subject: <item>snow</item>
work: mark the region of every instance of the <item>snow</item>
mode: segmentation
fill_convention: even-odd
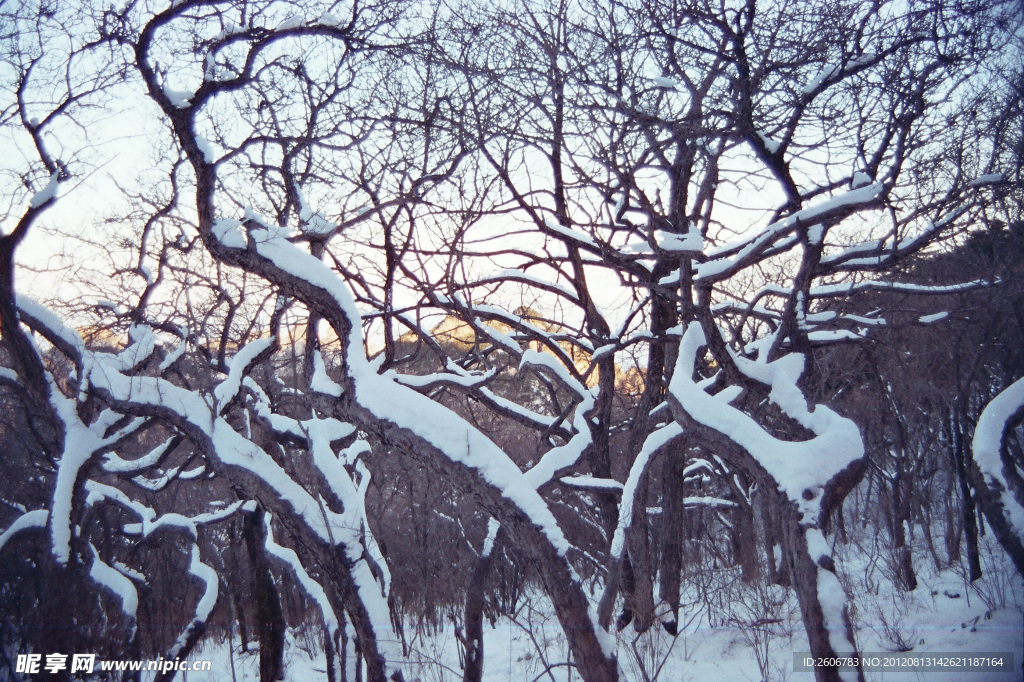
[[[781,144],[780,142],[769,137],[760,132],[756,132],[757,136],[765,146],[769,153],[773,155],[777,154],[781,148]]]
[[[190,91],[182,91],[164,87],[164,93],[165,95],[173,106],[178,109],[184,109],[190,107],[191,99],[195,93]]]
[[[811,81],[806,84],[802,90],[802,94],[809,95],[842,69],[837,65],[823,67]]]
[[[992,173],[983,175],[970,182],[968,186],[975,187],[990,184],[999,183],[1005,181],[1005,175],[1002,173]]]
[[[48,181],[44,188],[34,194],[30,200],[29,204],[32,209],[38,208],[56,198],[59,184],[59,171],[55,170],[50,176]]]
[[[702,252],[704,245],[703,238],[699,231],[692,229],[684,234],[676,234],[660,230],[654,231],[654,238],[659,248],[664,251],[673,252],[694,252],[698,253]]]
[[[856,171],[853,175],[851,186],[854,189],[870,184],[874,181],[872,177],[861,171]]]
[[[807,230],[809,243],[812,245],[818,246],[822,244],[824,236],[824,226],[819,223],[812,226]]]
[[[345,21],[330,12],[325,12],[317,19],[316,23],[323,26],[334,27],[341,27]]]
[[[669,442],[683,433],[682,427],[676,421],[650,432],[632,464],[626,483],[623,487],[622,497],[619,507],[619,517],[617,526],[614,533],[610,551],[612,556],[617,559],[621,558],[625,545],[625,534],[632,525],[634,518],[634,499],[638,488],[654,455],[660,451]]]
[[[355,400],[378,419],[409,431],[454,462],[476,470],[487,484],[495,487],[538,528],[562,557],[568,550],[569,544],[549,508],[533,486],[527,484],[520,469],[498,446],[460,417],[426,397],[375,372],[365,356],[360,330],[360,316],[345,284],[322,262],[279,237],[257,242],[257,251],[287,273],[302,278],[331,297],[349,321],[348,336],[341,339],[346,348],[349,374],[355,389]]]
[[[940,312],[932,314],[919,317],[919,322],[923,324],[928,324],[942,320],[948,317],[949,313],[947,312]]]
[[[838,314],[836,311],[827,310],[829,311],[823,311],[807,314],[805,318],[806,322],[811,323],[818,323],[830,321],[836,318]]]
[[[769,397],[783,412],[814,433],[816,437],[805,441],[784,441],[771,435],[746,414],[706,393],[692,378],[698,350],[706,344],[704,331],[698,323],[689,324],[681,342],[676,366],[669,390],[684,411],[694,420],[725,435],[747,451],[772,477],[781,489],[800,509],[806,523],[816,523],[820,508],[820,491],[828,481],[864,454],[863,445],[857,425],[822,405],[810,410],[797,384],[804,365],[804,357],[798,354],[784,356],[771,363],[755,362],[736,355],[732,356],[741,372],[771,388]],[[813,494],[812,500],[804,500],[805,489]]]
[[[554,426],[557,420],[553,417],[535,412],[512,401],[496,394],[488,388],[483,388],[479,390],[500,409],[512,413],[533,423],[543,428],[548,428]]]
[[[872,202],[885,190],[883,184],[876,182],[832,197],[792,214],[781,220],[769,225],[752,238],[733,244],[711,250],[708,254],[709,258],[708,262],[700,264],[697,269],[697,279],[718,279],[732,274],[739,268],[743,266],[748,258],[760,253],[789,233],[800,223],[814,223],[823,216],[840,208],[860,205]]]
[[[159,377],[125,376],[115,366],[100,362],[100,371],[91,371],[92,382],[99,388],[108,391],[115,400],[131,401],[143,406],[147,405],[158,406],[167,414],[189,425],[205,454],[221,461],[225,466],[236,467],[254,474],[295,513],[297,519],[306,523],[310,530],[327,542],[333,534],[328,524],[338,523],[337,515],[324,509],[303,487],[292,478],[264,451],[236,431],[222,418],[218,417],[200,395]]]
[[[592,409],[595,403],[595,396],[584,389],[582,401],[576,406],[573,425],[576,432],[565,445],[552,448],[543,454],[539,462],[524,474],[523,481],[537,489],[553,479],[562,471],[575,465],[592,443],[592,434],[586,420],[586,413]],[[557,367],[564,369],[560,364],[555,363]],[[528,355],[524,354],[524,362]],[[531,350],[527,353],[537,353]]]
[[[792,592],[775,587],[768,594],[775,603],[770,613],[782,622],[753,628],[743,605],[754,593],[744,590],[736,570],[718,567],[701,573],[711,582],[707,593],[716,595],[715,609],[701,608],[701,593],[685,585],[679,617],[680,633],[673,638],[657,626],[640,636],[629,628],[616,635],[621,680],[763,680],[750,636],[756,632],[766,654],[770,680],[814,681],[814,673],[794,671],[794,652],[809,652],[809,645],[800,625],[799,608]],[[914,653],[954,652],[964,654],[1004,651],[1012,653],[1017,668],[1007,673],[932,672],[866,673],[867,682],[898,680],[909,682],[963,682],[967,680],[1006,682],[1020,679],[1022,616],[1019,607],[990,609],[975,597],[952,599],[943,596],[943,589],[965,590],[963,579],[952,570],[938,575],[920,574],[921,586],[913,593],[902,593],[883,580],[878,593],[856,588],[854,596],[860,611],[854,621],[862,652],[891,652],[892,644],[886,639],[878,613],[914,640]],[[547,667],[550,663],[570,660],[567,643],[550,602],[537,589],[527,588],[520,603],[525,617],[513,619],[499,615],[492,626],[484,627],[484,682],[543,679],[552,682],[579,681],[579,673],[564,666]],[[449,627],[418,634],[403,667],[405,679],[447,682],[461,679],[460,658],[462,652]],[[236,635],[232,651],[226,638],[207,638],[190,658],[213,661],[213,672],[189,671],[188,682],[220,682],[234,677],[239,682],[259,682],[259,655],[254,646],[241,652]],[[323,651],[301,646],[309,630],[293,630],[286,635],[285,680],[295,682],[324,679],[326,667]],[[847,561],[850,572],[878,557],[851,555]],[[987,571],[981,582],[995,583],[996,579]],[[648,656],[647,661],[633,656],[634,648]],[[347,679],[356,679],[352,668]],[[971,586],[971,594],[982,593]],[[662,666],[656,677],[654,667]],[[1018,577],[1009,578],[1017,586]]]
[[[173,442],[175,438],[171,437],[166,440],[161,444],[151,450],[146,454],[134,460],[127,460],[123,459],[113,452],[109,452],[104,456],[103,469],[112,473],[124,473],[138,471],[156,464]]]
[[[1004,465],[1002,455],[1003,441],[1006,431],[1012,426],[1015,419],[1019,419],[1024,409],[1024,377],[1007,387],[988,403],[978,420],[972,443],[972,449],[974,460],[990,488],[998,493],[1005,514],[1013,532],[1018,538],[1024,538],[1024,508],[1014,494],[1015,488],[1010,485],[1004,472]],[[1019,481],[1019,472],[1014,471],[1013,473]]]
[[[578,299],[574,291],[565,286],[519,270],[511,269],[502,269],[477,281],[481,284],[486,282],[501,281],[517,281],[526,283],[558,294],[576,303]]]
[[[203,156],[206,163],[212,165],[216,162],[217,157],[210,142],[205,138],[196,134],[195,139],[196,144]]]
[[[129,346],[116,355],[116,362],[122,371],[130,371],[140,366],[151,356],[156,346],[156,342],[152,328],[147,325],[133,324],[129,329],[129,337],[132,342]]]
[[[739,386],[727,386],[713,396],[715,399],[727,404],[731,403],[743,393],[743,387]]]
[[[96,549],[90,545],[93,556],[89,574],[92,579],[115,595],[120,600],[122,609],[133,621],[136,617],[138,602],[138,595],[133,583],[120,572],[101,560]]]
[[[849,657],[855,655],[857,650],[854,644],[847,639],[845,627],[842,616],[843,611],[846,607],[847,596],[838,578],[834,573],[819,567],[817,571],[817,590],[825,627],[828,633],[829,643],[835,654],[840,657]],[[856,682],[858,678],[855,670],[840,670],[839,677],[845,682]]]
[[[549,219],[544,222],[545,227],[549,230],[574,241],[582,243],[596,248],[597,246],[592,237],[586,234],[562,225],[554,219]]]
[[[560,481],[565,484],[577,488],[610,491],[623,491],[624,485],[612,479],[600,478],[587,475],[576,475],[574,476],[561,477]]]
[[[315,211],[309,206],[301,187],[295,184],[295,189],[299,204],[299,218],[302,224],[301,228],[304,233],[323,236],[333,233],[338,227],[338,225],[328,220],[320,213]]]
[[[854,341],[863,339],[864,336],[849,330],[815,330],[807,333],[807,337],[809,341],[817,343],[833,343],[845,341]]]
[[[135,581],[145,584],[147,583],[145,576],[140,572],[120,562],[115,561],[112,565],[114,569],[123,575]]]
[[[267,532],[265,546],[268,553],[286,565],[293,572],[302,588],[320,609],[325,625],[332,634],[339,629],[339,621],[332,608],[323,587],[311,578],[294,551],[278,544],[274,540],[270,513],[265,513],[264,518],[264,523]]]
[[[408,431],[421,441],[418,447],[431,447],[452,461],[475,471],[483,482],[501,492],[502,496],[525,516],[563,560],[569,549],[569,544],[552,512],[531,483],[504,451],[458,415],[415,391],[377,373],[365,354],[361,334],[361,318],[347,286],[322,262],[279,236],[259,227],[251,231],[257,252],[284,272],[302,279],[331,298],[347,321],[345,329],[337,329],[345,351],[348,380],[354,390],[353,400],[381,422]],[[355,562],[360,557],[351,555],[356,548],[350,546],[349,553],[353,561],[352,577],[367,608],[379,638],[390,629],[390,618],[387,606],[379,597],[380,591],[365,561]],[[312,510],[299,510],[308,517],[306,522],[313,525]],[[571,440],[563,452],[570,454]],[[603,630],[596,628],[595,635],[600,637]],[[590,436],[581,432],[575,438]],[[375,592],[379,603],[371,600]],[[247,443],[250,453],[255,447]],[[232,432],[225,437],[238,436]]]
[[[493,552],[498,531],[500,530],[500,524],[495,518],[490,518],[488,521],[488,532],[480,554],[483,557],[489,557]]]
[[[218,411],[222,408],[237,394],[241,387],[243,374],[247,372],[256,358],[274,345],[277,340],[273,337],[263,337],[255,340],[245,345],[231,358],[227,362],[229,369],[229,376],[215,387],[214,394]]]
[[[496,374],[497,370],[493,368],[482,374],[463,374],[435,373],[424,375],[416,375],[398,374],[392,371],[388,372],[387,376],[404,385],[416,388],[424,388],[440,383],[456,385],[469,388],[477,386],[487,382]]]
[[[314,372],[311,378],[310,385],[311,390],[335,397],[340,397],[343,392],[342,387],[331,379],[327,374],[321,352],[317,351],[313,353]]]
[[[278,31],[285,31],[301,27],[305,24],[305,20],[303,16],[296,14],[288,17],[279,24],[276,29]]]
[[[336,540],[340,537],[346,541],[343,550],[356,564],[352,577],[361,593],[371,600],[373,627],[382,637],[389,661],[402,660],[395,639],[388,639],[391,627],[380,580],[376,578],[363,552],[377,561],[379,550],[372,546],[367,525],[358,526],[366,518],[363,501],[369,478],[357,455],[368,447],[364,441],[357,441],[355,454],[336,458],[328,444],[354,433],[354,427],[337,420],[317,417],[301,421],[269,412],[269,399],[262,390],[253,392],[257,413],[264,409],[276,427],[308,434],[316,464],[346,498],[344,514],[323,514],[322,506],[299,516],[299,521],[315,526],[315,519],[322,514],[321,527]],[[416,400],[415,393],[404,387],[392,375],[378,376],[366,357],[358,330],[353,332],[348,350],[347,365],[351,368],[345,384],[354,386],[353,394],[357,402],[382,411],[404,428],[417,429],[431,437],[428,445],[439,449],[453,459],[460,458],[478,471],[518,506],[525,509],[531,523],[544,522],[548,511],[541,496],[532,496],[525,483],[533,483],[530,475],[520,475],[516,468],[498,461],[504,454],[470,426],[458,419],[449,419],[437,425],[415,423],[415,419],[432,420],[437,414],[425,402],[404,408],[396,405]],[[243,467],[264,479],[287,505],[318,504],[320,500],[301,498],[299,492],[288,488],[281,472],[273,470],[273,460],[238,433],[227,433],[232,426],[213,414],[210,405],[158,377],[143,376],[129,377],[123,374],[137,366],[139,357],[147,357],[153,346],[153,331],[141,326],[132,331],[132,352],[117,355],[85,353],[87,369],[81,373],[81,381],[92,380],[96,386],[111,391],[115,401],[130,398],[165,406],[186,418],[187,423],[210,438],[213,447],[203,454],[232,466]],[[757,668],[750,648],[741,642],[747,624],[740,627],[707,626],[705,619],[712,617],[710,613],[701,613],[695,625],[672,641],[656,628],[649,634],[651,645],[666,647],[657,650],[666,662],[662,677],[666,679],[682,679],[684,675],[703,678],[740,679],[754,678]],[[524,672],[537,659],[526,655],[548,646],[548,661],[564,660],[568,654],[549,605],[537,597],[530,612],[534,628],[544,618],[553,632],[552,636],[537,636],[537,631],[526,633],[508,620],[499,619],[496,627],[486,630],[488,658],[485,670],[485,680],[532,679],[542,671]],[[771,400],[792,417],[799,420],[816,433],[834,431],[838,426],[823,408],[808,409],[806,401],[796,388],[803,365],[802,357],[791,354],[772,363],[756,362],[741,358],[736,361],[742,372],[771,387]],[[1009,642],[1005,649],[1019,652],[1020,614],[1015,611],[994,611],[993,620],[979,623],[980,634],[973,634],[957,625],[951,634],[945,624],[938,630],[937,620],[915,614],[914,627],[927,628],[914,642],[927,640],[927,644],[918,644],[915,650],[984,651],[1002,647],[1003,642]],[[137,513],[142,520],[136,532],[150,534],[159,529],[190,529],[194,537],[196,525],[212,522],[243,507],[253,507],[251,503],[236,502],[227,509],[191,517],[170,513],[158,518],[153,510],[131,500],[121,491],[89,481],[85,487],[90,505],[107,499]],[[585,476],[562,476],[561,482],[586,488],[620,489],[634,501],[638,484],[658,451],[668,441],[672,429],[682,430],[673,423],[652,433],[640,454],[646,459],[639,470],[631,469],[627,484]],[[830,572],[820,568],[816,577],[833,647],[841,653],[847,646],[841,615],[847,599],[843,584]],[[130,579],[143,581],[144,577],[133,569],[108,559],[109,564],[94,557],[89,573],[122,601],[127,613],[131,608],[131,595],[138,596]],[[203,597],[197,605],[194,623],[204,622],[216,601],[216,577],[212,569],[199,561],[198,548],[194,547],[189,573],[204,581]],[[772,658],[784,670],[792,664],[791,652],[807,650],[798,626],[789,621],[787,635],[774,634]],[[116,423],[118,416],[113,410],[105,410],[90,427],[77,422],[69,411],[63,415],[73,428],[68,432],[75,436],[91,434],[98,453],[105,440],[100,437],[103,430]],[[727,402],[740,392],[739,386],[728,386],[713,396],[705,392],[710,389],[706,382],[692,382],[693,358],[690,365],[677,365],[676,374],[684,376],[696,390],[716,402],[710,407],[731,415]],[[257,348],[244,347],[230,360],[228,377],[221,383],[219,399],[227,398],[229,387],[249,386],[240,368],[256,355]],[[458,670],[458,658],[449,632],[419,639],[418,647],[451,647],[433,659]],[[529,350],[526,365],[541,365],[554,371],[559,368],[577,383],[583,400],[587,399],[589,392],[554,355]],[[45,527],[47,516],[44,509],[26,514],[0,536],[0,549],[20,528]],[[624,678],[641,679],[630,666],[639,665],[627,656],[636,633],[620,634],[618,648]],[[114,455],[104,455],[104,469],[123,467],[130,472],[143,461],[155,463],[154,449],[134,460],[123,460]],[[322,663],[290,663],[287,674],[291,680],[322,676]],[[724,509],[732,507],[736,502],[708,496],[683,497],[686,506],[699,505]],[[948,612],[958,617],[957,623],[979,616],[985,611],[976,606],[972,612],[965,598],[955,601],[941,597],[960,610]],[[816,528],[806,530],[808,546],[813,556],[829,553],[828,543]],[[695,340],[694,324],[680,329],[682,337],[681,355],[688,353]],[[439,668],[417,668],[417,662],[402,663],[412,680],[424,669],[435,673],[434,678],[445,679]],[[586,402],[577,405],[573,426],[582,434],[586,429]],[[839,317],[830,311],[808,314],[808,325],[835,321]],[[484,551],[492,550],[498,530],[498,520],[490,519]],[[861,621],[858,636],[864,651],[881,650],[877,645],[864,644],[872,634]],[[51,333],[74,342],[75,335],[54,318]],[[293,563],[277,555],[275,546],[285,555],[292,551],[275,544],[269,532],[267,550],[289,567]],[[318,604],[323,605],[313,594],[319,586],[313,580],[310,587],[296,570],[296,579]],[[215,670],[216,678],[189,673],[189,678],[199,682],[209,679],[223,679],[227,666]],[[550,671],[553,680],[567,680],[567,671],[555,668]],[[712,465],[702,459],[686,469],[692,473]],[[269,237],[270,248],[287,249],[280,237]],[[872,598],[871,592],[851,588],[857,600]],[[453,367],[451,377],[480,377]],[[620,513],[619,526],[625,530],[633,520],[631,516],[624,520]],[[801,454],[784,442],[781,453]],[[826,450],[825,465],[831,467],[834,454]],[[606,646],[610,636],[594,626]],[[66,451],[60,467],[73,465]],[[239,680],[255,680],[252,673],[239,674]],[[551,539],[557,529],[541,527]],[[725,574],[732,569],[725,567],[715,571]],[[788,608],[796,610],[790,594]],[[339,288],[330,290],[339,295],[345,292]],[[507,482],[500,479],[506,472],[510,475]],[[538,474],[536,478],[543,481],[548,474]],[[685,623],[685,606],[679,622]],[[211,641],[209,647],[226,647]],[[618,545],[622,553],[624,533]],[[670,646],[676,641],[683,642],[674,649]],[[303,260],[297,257],[291,262],[302,264]],[[312,278],[318,276],[310,264]],[[315,659],[316,654],[311,654],[304,661]],[[881,598],[892,597],[883,590]],[[353,329],[359,329],[357,316]],[[352,315],[354,305],[346,310]],[[677,387],[673,379],[673,396]],[[223,664],[228,665],[226,651]],[[85,429],[82,435],[75,428]],[[798,672],[793,677],[803,679]]]
[[[0,550],[2,550],[9,540],[21,531],[32,528],[45,528],[49,517],[49,512],[44,509],[40,509],[26,512],[13,522],[0,536]]]
[[[679,83],[675,80],[665,77],[659,76],[651,79],[652,84],[658,88],[673,89],[678,87]]]
[[[809,292],[812,298],[817,297],[843,296],[866,290],[878,290],[927,295],[940,295],[967,291],[989,284],[982,280],[978,280],[952,285],[922,285],[900,282],[891,282],[875,280],[862,280],[831,284],[818,285],[810,288]]]
[[[23,319],[27,317],[35,323],[46,328],[50,333],[71,349],[74,354],[80,357],[84,351],[84,343],[77,332],[65,326],[54,313],[34,300],[22,294],[16,294],[16,304]]]
[[[585,387],[574,377],[570,374],[567,368],[552,355],[531,349],[522,354],[519,369],[530,366],[543,367],[551,371],[565,385],[582,399],[592,397],[590,390]]]
[[[738,506],[736,502],[707,496],[688,496],[683,498],[683,502],[684,506],[699,506],[719,508],[734,508]]]
[[[214,238],[226,247],[242,249],[246,248],[246,238],[241,226],[241,221],[234,219],[228,219],[222,218],[214,221],[211,229],[211,233]]]
[[[183,329],[181,333],[181,343],[176,346],[161,362],[159,366],[159,371],[164,372],[169,368],[184,354],[187,345],[186,336]]]
[[[200,579],[205,585],[204,592],[196,607],[194,616],[191,623],[179,637],[170,650],[166,658],[176,658],[186,644],[186,640],[190,632],[205,625],[218,598],[219,580],[217,573],[208,565],[201,562],[198,545],[192,545],[191,560],[189,570],[190,574]]]
[[[498,344],[515,355],[520,355],[522,352],[522,348],[512,336],[500,330],[495,328],[491,325],[484,324],[478,321],[477,327],[483,330],[483,332]]]
[[[591,357],[591,362],[596,362],[614,353],[617,348],[617,344],[611,343],[596,347]]]
[[[50,518],[51,550],[58,564],[66,565],[70,557],[70,544],[72,533],[72,520],[73,492],[81,471],[92,458],[95,452],[106,443],[80,421],[74,401],[64,397],[54,383],[52,378],[48,376],[50,383],[50,405],[62,424],[64,431],[64,449],[59,462],[52,500]]]

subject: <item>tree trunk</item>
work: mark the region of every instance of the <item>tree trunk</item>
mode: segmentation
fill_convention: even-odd
[[[955,411],[952,418],[953,451],[962,501],[963,524],[968,554],[969,580],[973,582],[982,576],[978,537],[978,523],[975,506],[967,473],[963,427],[959,413]]]
[[[742,472],[736,471],[733,475],[730,485],[736,505],[732,512],[733,524],[731,535],[732,550],[734,563],[740,566],[743,581],[749,583],[757,578],[759,571],[757,556],[757,534],[754,520],[752,503],[747,500],[744,491],[750,488],[747,478]]]
[[[650,544],[646,512],[648,497],[648,479],[645,475],[638,488],[634,508],[634,521],[625,534],[633,575],[633,590],[626,594],[633,616],[632,622],[636,633],[642,633],[648,630],[653,622],[654,614],[652,571],[653,567],[650,556]]]
[[[494,543],[486,543],[483,550],[478,558],[467,589],[465,605],[465,635],[464,639],[465,653],[464,682],[481,682],[483,670],[483,614],[485,603],[485,589],[494,559]]]
[[[892,482],[893,511],[891,527],[892,531],[893,549],[897,563],[897,574],[900,587],[906,591],[914,591],[917,585],[916,575],[913,568],[912,550],[907,543],[907,526],[910,515],[908,507],[907,494],[904,488],[903,459],[904,453],[900,452],[897,472]]]
[[[769,568],[768,577],[771,583],[784,587],[790,586],[791,582],[790,572],[787,563],[784,558],[776,555],[776,548],[781,547],[782,542],[777,515],[772,508],[772,501],[768,495],[758,492],[761,521],[764,535],[764,548],[767,564]]]
[[[285,640],[285,623],[279,594],[271,570],[265,547],[267,535],[262,516],[262,509],[244,513],[244,522],[243,533],[253,572],[253,584],[256,601],[257,624],[260,656],[260,682],[276,682],[284,677],[283,657]]]
[[[818,591],[842,589],[835,574],[832,556],[824,555],[815,559],[810,554],[805,530],[794,517],[785,524],[785,554],[800,607],[803,623],[808,637],[812,658],[832,658],[856,655],[852,626],[845,604],[837,623],[836,613],[830,613],[827,617]],[[815,667],[815,679],[819,682],[840,682],[840,674],[837,667]],[[863,669],[858,665],[856,670],[857,680],[864,681]],[[837,651],[832,642],[840,642],[843,650]]]
[[[743,582],[752,583],[758,577],[757,544],[757,538],[751,509],[742,503],[733,510],[733,522],[732,539],[733,559],[741,568],[741,575]]]
[[[327,682],[338,682],[337,678],[336,653],[333,636],[326,624],[323,629],[324,645],[326,668]]]
[[[678,626],[682,561],[682,527],[684,510],[683,499],[684,472],[686,464],[686,454],[681,450],[673,450],[665,454],[665,464],[663,470],[661,556],[659,594],[659,598],[669,606],[670,613],[663,622],[666,631],[673,636],[678,633]]]

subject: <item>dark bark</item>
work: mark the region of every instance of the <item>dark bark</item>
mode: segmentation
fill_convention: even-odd
[[[743,581],[750,583],[758,577],[757,539],[752,512],[750,508],[743,504],[733,509],[732,547],[735,561],[741,568],[741,574]]]
[[[633,576],[633,589],[625,595],[633,616],[632,623],[636,633],[643,633],[651,627],[654,618],[653,581],[652,583],[653,570],[650,541],[647,522],[648,480],[646,474],[637,488],[634,506],[634,521],[626,533],[627,544]]]
[[[337,658],[333,634],[327,626],[324,626],[323,631],[325,659],[326,661],[326,673],[328,682],[338,682],[337,671]],[[342,673],[343,678],[345,673]]]
[[[914,569],[911,548],[907,545],[906,528],[910,515],[908,496],[905,490],[905,477],[902,472],[903,458],[901,453],[897,474],[892,481],[892,502],[893,510],[891,530],[893,550],[897,564],[897,576],[900,587],[908,592],[916,589],[917,581]]]
[[[484,653],[483,628],[485,597],[485,589],[494,559],[495,546],[485,548],[478,558],[467,588],[464,617],[465,627],[464,645],[465,653],[464,682],[480,682],[483,673]],[[493,542],[496,546],[497,537]]]
[[[764,538],[764,548],[768,569],[768,577],[771,583],[786,587],[791,586],[791,577],[788,567],[787,562],[776,555],[776,548],[781,548],[782,540],[777,515],[772,507],[772,499],[767,495],[760,493],[758,494]]]
[[[678,617],[682,563],[683,506],[683,475],[686,465],[686,457],[682,449],[666,453],[662,477],[662,511],[661,559],[659,593],[659,598],[668,605],[670,612],[663,624],[672,635],[678,631]]]
[[[835,572],[831,557],[814,558],[810,555],[804,530],[796,519],[792,518],[785,525],[784,549],[791,574],[812,656],[816,658],[835,658],[837,654],[830,640],[830,634],[827,628],[818,590],[819,571]],[[841,679],[837,667],[816,666],[815,676],[816,682],[837,682]],[[845,605],[842,614],[844,635],[850,642],[854,642],[852,627]],[[857,665],[857,679],[863,682],[864,678],[862,668]]]
[[[967,547],[969,578],[971,582],[979,579],[982,575],[978,537],[978,523],[975,506],[968,477],[966,462],[966,457],[962,419],[959,413],[959,407],[955,407],[952,419],[953,452],[961,497],[965,537]]]
[[[775,508],[782,530],[783,552],[800,605],[802,618],[809,642],[812,657],[833,658],[837,655],[831,643],[819,594],[819,571],[835,572],[831,556],[810,557],[805,530],[796,505],[781,492],[772,496],[770,505]],[[744,472],[764,490],[777,489],[777,483],[750,454],[739,448],[727,437],[693,419],[671,393],[668,397],[675,418],[710,448],[714,448],[725,459]],[[853,462],[826,482],[820,503],[819,517],[815,520],[820,527],[829,517],[836,506],[841,504],[846,494],[863,476],[867,461],[862,458]],[[815,668],[817,682],[831,682],[840,680],[837,668]],[[842,611],[842,626],[851,645],[855,650],[852,628],[845,604]],[[863,681],[863,673],[858,668],[858,679]]]
[[[283,658],[285,639],[285,623],[279,594],[271,570],[265,547],[267,535],[262,516],[262,510],[258,509],[251,512],[244,512],[243,533],[253,573],[253,584],[256,606],[260,659],[260,682],[275,682],[283,678],[284,672]]]
[[[1007,553],[1019,574],[1024,578],[1024,545],[1007,518],[997,490],[992,489],[986,485],[980,472],[975,466],[973,473],[983,513],[989,524],[996,539]]]

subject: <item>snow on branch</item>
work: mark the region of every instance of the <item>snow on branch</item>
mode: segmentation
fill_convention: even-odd
[[[887,291],[917,295],[944,295],[969,291],[998,284],[999,280],[992,281],[978,280],[949,285],[921,285],[913,283],[866,279],[845,282],[816,285],[809,288],[808,293],[809,298],[831,298],[844,297],[864,291]],[[792,289],[772,284],[765,286],[757,295],[757,299],[767,295],[785,298],[792,295]]]
[[[502,269],[495,273],[480,278],[475,283],[464,285],[465,288],[487,283],[511,281],[525,283],[561,296],[574,303],[579,303],[576,293],[564,285],[548,281],[521,271],[513,269]]]
[[[132,629],[133,637],[136,626],[135,622],[137,617],[138,595],[133,583],[119,571],[102,561],[95,547],[90,544],[93,558],[90,568],[89,575],[95,582],[108,590],[120,600],[122,611],[132,620]]]
[[[614,533],[610,551],[615,560],[621,559],[625,544],[625,534],[632,525],[635,515],[635,502],[636,492],[654,456],[673,440],[683,434],[683,429],[678,423],[672,422],[651,432],[647,437],[632,465],[622,492],[622,498],[619,508],[619,519]]]
[[[586,475],[565,476],[558,480],[567,485],[584,490],[595,490],[617,492],[621,493],[624,488],[623,484],[613,479],[601,478]]]
[[[11,538],[23,531],[34,528],[45,528],[49,517],[49,512],[44,509],[39,509],[26,512],[16,519],[0,536],[0,552]]]
[[[281,546],[275,542],[271,522],[271,516],[268,511],[264,516],[264,524],[266,528],[266,537],[265,546],[268,554],[276,558],[291,570],[308,596],[316,603],[321,612],[325,625],[332,636],[339,629],[339,621],[332,607],[322,586],[310,577],[294,550]]]
[[[189,573],[204,583],[204,591],[195,608],[194,617],[175,642],[165,658],[170,659],[178,658],[180,654],[193,646],[195,642],[205,629],[210,615],[217,601],[219,586],[219,578],[215,570],[201,561],[198,544],[192,545]]]
[[[486,372],[478,374],[464,373],[433,373],[425,375],[414,375],[389,372],[388,375],[401,384],[414,388],[427,388],[442,384],[446,384],[468,388],[477,387],[491,380],[496,375],[497,370],[493,368]]]
[[[520,363],[520,368],[531,366],[544,368],[552,372],[564,385],[575,393],[581,400],[585,400],[589,397],[592,398],[591,392],[578,380],[570,374],[567,367],[550,354],[530,349],[523,353]]]
[[[570,546],[552,512],[533,486],[525,482],[523,472],[500,447],[456,414],[417,392],[387,377],[379,375],[366,357],[361,338],[361,317],[346,285],[326,264],[282,238],[259,229],[250,231],[257,253],[282,272],[324,293],[334,304],[333,309],[324,311],[333,316],[343,342],[349,380],[355,391],[354,401],[377,419],[406,431],[438,451],[451,461],[477,471],[484,482],[498,491],[541,532],[560,557],[564,557]]]
[[[60,171],[55,169],[51,174],[47,183],[44,188],[34,194],[30,200],[29,204],[30,208],[35,209],[39,208],[56,198],[60,180]]]
[[[244,374],[248,372],[252,364],[276,346],[277,340],[273,335],[252,341],[244,346],[228,361],[229,371],[228,377],[221,382],[214,390],[214,396],[217,402],[217,410],[221,409],[237,394],[241,387]]]
[[[856,425],[821,404],[811,411],[796,383],[803,368],[803,357],[797,354],[787,355],[772,363],[754,362],[734,355],[739,370],[745,375],[770,387],[770,399],[790,417],[815,434],[813,438],[803,441],[785,441],[771,435],[747,414],[707,393],[692,379],[699,351],[706,343],[704,330],[698,323],[691,323],[684,333],[669,392],[686,414],[695,421],[724,435],[746,451],[772,478],[778,486],[800,509],[806,523],[815,524],[821,511],[822,491],[830,481],[863,455],[863,443]]]
[[[1011,457],[1005,456],[1005,443],[1007,435],[1024,417],[1024,377],[1007,387],[988,403],[978,420],[972,443],[974,461],[984,478],[984,482],[1009,525],[1011,531],[1017,538],[1019,543],[1024,543],[1024,488],[1021,484],[1021,473],[1014,464]]]
[[[123,459],[113,452],[109,452],[104,456],[103,469],[112,473],[132,473],[156,465],[176,444],[181,442],[181,436],[166,439],[163,443],[154,448],[144,455],[133,460],[127,460]]]
[[[876,182],[843,193],[796,212],[766,227],[756,235],[737,244],[714,249],[708,253],[708,260],[697,267],[697,279],[716,281],[729,277],[754,262],[772,246],[795,230],[801,224],[821,223],[825,227],[844,218],[850,213],[874,205],[884,191],[882,183]]]

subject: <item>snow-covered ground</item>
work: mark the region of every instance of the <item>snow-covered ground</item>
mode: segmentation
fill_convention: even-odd
[[[867,672],[867,680],[903,682],[1021,680],[1024,651],[1024,584],[991,538],[984,538],[984,578],[970,586],[957,570],[936,571],[929,557],[917,555],[918,589],[908,594],[893,589],[885,559],[850,547],[837,546],[843,583],[853,594],[858,643],[863,654],[891,652],[911,647],[916,654],[1013,652],[1014,670],[1006,674],[978,672]],[[708,569],[703,591],[691,582],[680,620],[685,626],[675,639],[658,626],[639,636],[629,626],[617,636],[623,680],[681,682],[685,680],[813,680],[812,672],[794,672],[793,653],[809,651],[794,595],[780,588],[748,585],[739,580],[736,569]],[[535,594],[523,601],[515,619],[503,618],[485,626],[485,680],[492,682],[545,680],[563,682],[582,679],[570,666],[565,642],[552,611],[541,595]],[[407,681],[438,682],[461,679],[459,648],[451,625],[435,636],[417,636],[411,627],[406,634],[411,649],[405,670]],[[258,654],[238,652],[231,652],[226,642],[210,642],[192,658],[213,660],[212,673],[188,672],[187,682],[258,681]],[[315,643],[291,632],[286,653],[287,681],[326,680],[324,656]]]

